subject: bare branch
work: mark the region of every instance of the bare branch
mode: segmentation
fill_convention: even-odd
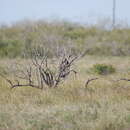
[[[87,88],[89,83],[93,81],[99,79],[97,78],[91,78],[93,79],[88,79],[86,83],[85,84],[85,88]]]
[[[123,80],[126,81],[130,81],[130,79],[127,79],[123,78],[115,81],[118,82]]]
[[[2,74],[0,74],[0,76],[6,80],[12,87],[13,85],[12,81],[7,78],[7,77]]]

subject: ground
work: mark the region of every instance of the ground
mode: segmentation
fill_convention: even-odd
[[[4,79],[0,78],[0,130],[124,130],[129,128],[130,124],[130,82],[123,81],[115,82],[113,81],[122,78],[130,78],[130,57],[105,57],[87,56],[82,59],[76,62],[74,66],[78,73],[76,77],[72,73],[69,78],[57,88],[53,89],[38,90],[38,89],[26,87],[22,88],[16,88],[11,90],[9,86]],[[116,72],[113,74],[100,76],[91,72],[90,69],[95,63],[100,63],[111,64],[116,68]],[[0,60],[0,66],[5,66],[10,64],[14,61],[8,59]],[[90,83],[87,89],[85,87],[85,83],[88,78],[94,78],[98,77],[99,79]]]

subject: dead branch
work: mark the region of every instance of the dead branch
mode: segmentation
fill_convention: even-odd
[[[85,84],[85,88],[87,88],[89,83],[93,81],[99,79],[97,78],[91,78],[93,79],[88,79]]]
[[[16,80],[15,81],[14,83],[13,81],[9,79],[5,76],[2,74],[0,74],[0,76],[4,78],[7,82],[7,84],[8,82],[11,88],[12,89],[18,87],[25,87],[29,86],[35,88],[39,88],[39,86],[32,84],[31,78],[30,80],[29,78],[29,83],[25,84],[21,84],[20,81]]]
[[[118,80],[114,81],[116,82],[123,81],[130,81],[130,79],[127,79],[123,78]]]
[[[54,87],[57,87],[59,83],[60,82],[66,78],[70,73],[70,72],[74,72],[75,74],[78,73],[74,70],[69,69],[71,68],[72,64],[78,57],[76,56],[77,57],[72,57],[72,55],[67,56],[69,57],[64,56],[62,59],[60,65],[59,63],[59,67],[58,76],[56,78]]]

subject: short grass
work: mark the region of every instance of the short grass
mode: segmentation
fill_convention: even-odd
[[[76,63],[74,67],[78,72],[77,78],[72,74],[69,79],[68,79],[56,89],[36,90],[38,89],[23,87],[25,88],[16,88],[11,91],[5,80],[0,79],[0,130],[126,130],[130,128],[130,82],[121,81],[119,82],[112,82],[119,78],[130,78],[130,57],[103,57],[87,56]],[[94,65],[99,63],[104,64],[109,64],[113,65],[116,69],[116,73],[104,76],[100,76],[90,72],[90,68]],[[87,89],[85,87],[85,83],[87,79],[93,77],[97,77],[100,79],[90,83]],[[1,60],[0,63],[2,67],[13,62],[9,60]]]

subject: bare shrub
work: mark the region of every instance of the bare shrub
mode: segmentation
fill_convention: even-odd
[[[14,75],[15,76],[13,76],[15,80],[9,79],[8,77],[10,76],[2,74],[0,75],[10,84],[11,88],[22,87],[27,86],[42,89],[46,86],[50,88],[54,88],[56,87],[64,80],[69,76],[71,72],[77,73],[76,71],[72,69],[72,65],[74,62],[78,57],[78,56],[69,55],[65,54],[58,59],[54,60],[57,62],[52,64],[51,61],[52,63],[52,59],[48,59],[47,53],[43,56],[40,55],[38,51],[34,51],[32,54],[32,56],[29,62],[27,61],[25,62],[23,66],[22,66],[18,63],[15,67],[15,72],[12,67],[11,70]],[[58,64],[56,63],[59,62]]]

